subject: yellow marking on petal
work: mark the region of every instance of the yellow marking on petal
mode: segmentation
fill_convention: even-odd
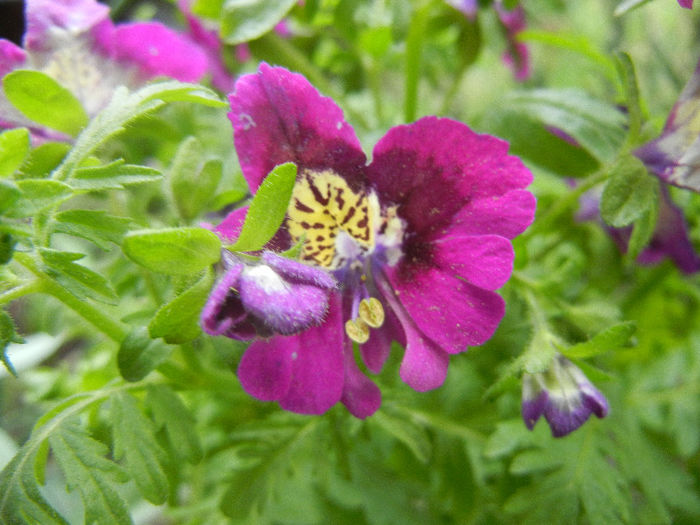
[[[367,194],[353,191],[341,176],[331,171],[315,172],[307,170],[301,174],[294,187],[288,212],[287,227],[294,243],[306,233],[306,238],[302,252],[302,258],[324,267],[333,268],[338,267],[341,262],[336,251],[336,242],[340,232],[345,232],[361,247],[367,249],[374,245],[374,233],[372,212]]]
[[[345,331],[348,336],[351,340],[356,342],[362,344],[368,341],[370,333],[368,325],[361,319],[355,319],[346,321],[345,326]]]
[[[382,305],[380,301],[373,297],[362,300],[359,305],[359,318],[363,321],[370,327],[377,328],[381,327],[385,319],[385,313]]]

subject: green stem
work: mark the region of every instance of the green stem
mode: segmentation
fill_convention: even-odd
[[[469,63],[465,61],[461,65],[456,75],[454,76],[453,81],[443,100],[440,110],[440,115],[446,115],[449,111],[455,97],[459,91],[464,75],[469,65]]]
[[[416,10],[412,15],[406,42],[405,90],[404,109],[404,122],[412,122],[416,119],[418,96],[418,87],[420,76],[420,69],[425,32],[427,21],[427,11],[428,5]]]
[[[114,341],[119,343],[126,337],[127,333],[122,324],[116,321],[86,301],[78,298],[58,284],[40,269],[30,255],[25,253],[15,253],[15,259],[37,277],[39,289],[37,291],[45,293],[54,297],[78,314],[100,331]]]
[[[608,176],[608,170],[604,168],[586,178],[575,188],[566,195],[557,201],[557,203],[553,206],[529,228],[526,234],[531,235],[547,229],[574,205],[578,202],[580,196],[598,184],[606,180]]]
[[[41,282],[37,279],[36,279],[17,286],[1,294],[0,295],[0,305],[4,305],[25,295],[39,291],[41,288]]]

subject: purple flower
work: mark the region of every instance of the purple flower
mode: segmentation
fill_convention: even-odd
[[[545,372],[533,374],[527,373],[523,374],[522,391],[522,416],[527,427],[531,430],[542,414],[549,423],[553,437],[562,437],[578,429],[593,413],[600,419],[608,414],[609,408],[606,398],[597,390],[580,369],[559,353],[554,358],[549,369]]]
[[[686,222],[682,212],[673,202],[670,197],[667,185],[662,183],[660,195],[658,216],[656,228],[649,243],[642,251],[638,257],[637,262],[644,265],[650,265],[657,264],[668,257],[681,271],[688,274],[700,271],[700,258],[696,252],[690,239]],[[600,190],[591,190],[582,196],[580,200],[580,208],[577,216],[577,220],[595,220],[601,223],[616,243],[621,252],[625,253],[632,233],[632,226],[621,228],[615,228],[603,223],[599,214]]]
[[[118,85],[137,86],[154,77],[167,76],[183,81],[197,81],[205,74],[207,66],[206,56],[198,47],[174,31],[158,23],[138,23],[114,25],[109,18],[109,8],[92,0],[28,0],[26,4],[27,29],[24,36],[23,49],[8,41],[0,39],[0,74],[4,75],[17,68],[42,71],[55,79],[73,93],[81,102],[89,115],[94,115],[106,105]],[[0,92],[0,112],[3,116],[2,127],[34,126],[9,103]]]
[[[521,4],[511,10],[507,10],[503,5],[502,0],[496,0],[494,6],[501,24],[505,32],[508,47],[503,56],[503,60],[513,71],[516,80],[521,81],[527,80],[531,74],[529,49],[526,44],[518,41],[518,34],[526,29],[525,12]]]
[[[224,249],[222,258],[225,270],[224,276],[214,288],[202,312],[202,325],[205,331],[212,335],[223,335],[240,340],[250,340],[257,336],[268,337],[274,334],[294,334],[322,322],[327,311],[329,291],[336,287],[336,282],[329,274],[321,270],[267,251],[263,252],[259,262],[246,262]]]
[[[634,154],[642,160],[649,170],[657,175],[661,180],[670,184],[700,192],[700,61],[694,73],[682,91],[667,120],[660,136],[637,149]]]
[[[258,73],[240,77],[230,98],[235,145],[243,173],[253,193],[275,165],[290,161],[298,166],[298,175],[285,222],[276,239],[277,249],[284,249],[305,236],[301,260],[333,274],[340,286],[331,292],[326,321],[294,336],[279,336],[253,343],[242,357],[237,374],[245,390],[258,399],[278,401],[285,410],[320,415],[340,400],[358,418],[368,417],[381,405],[379,388],[360,371],[353,355],[353,341],[359,343],[362,359],[369,370],[378,374],[387,358],[393,340],[406,347],[399,374],[408,385],[421,392],[439,387],[446,378],[449,356],[490,339],[504,313],[504,300],[494,291],[504,284],[512,272],[513,252],[510,241],[532,222],[536,199],[525,189],[533,177],[518,158],[507,155],[507,143],[491,136],[477,134],[454,120],[429,117],[391,129],[376,145],[369,166],[356,135],[332,100],[321,96],[302,75],[261,64]],[[218,227],[225,230],[237,222],[236,211]]]
[[[692,9],[693,5],[693,0],[678,0],[678,2],[680,6],[688,9]]]

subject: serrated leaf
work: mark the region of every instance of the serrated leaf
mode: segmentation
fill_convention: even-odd
[[[202,332],[199,323],[200,313],[205,304],[213,283],[213,273],[209,270],[191,287],[159,309],[155,316],[147,326],[151,337],[156,338],[162,337],[168,344],[181,344],[195,339]]]
[[[34,472],[33,466],[36,459],[36,451],[32,443],[28,441],[0,473],[0,519],[9,525],[29,523],[35,523],[44,525],[69,525],[67,521],[48,503],[41,493]]]
[[[281,225],[288,209],[297,173],[297,167],[292,163],[286,163],[277,166],[266,176],[257,191],[250,205],[238,239],[233,245],[227,248],[232,251],[253,251],[260,250],[275,234]]]
[[[562,353],[566,356],[571,358],[580,359],[588,358],[603,353],[617,349],[629,343],[629,340],[636,330],[636,323],[629,321],[614,325],[597,334],[588,341],[571,346],[567,348],[561,348]]]
[[[139,381],[145,377],[159,365],[169,357],[174,348],[157,340],[150,338],[145,328],[141,327],[128,334],[122,342],[118,351],[117,357],[117,361],[120,373],[127,381]]]
[[[72,197],[73,193],[71,188],[67,185],[61,182],[49,179],[23,179],[16,182],[17,186],[22,193],[21,198],[14,206],[11,216],[16,217],[29,217],[45,209],[59,204]]]
[[[203,162],[201,156],[202,147],[199,141],[193,137],[189,137],[180,146],[171,167],[170,183],[175,203],[181,217],[188,221],[199,215],[215,193],[223,172],[223,166],[220,160],[213,159]]]
[[[48,440],[57,462],[63,472],[68,490],[79,492],[85,509],[85,524],[99,523],[132,524],[127,506],[112,486],[114,482],[123,482],[129,480],[126,472],[117,464],[106,458],[109,448],[91,437],[76,424],[63,424],[49,436]]]
[[[377,424],[385,431],[408,447],[409,449],[420,462],[426,464],[430,459],[432,448],[430,441],[425,430],[413,423],[402,419],[396,418],[382,411],[378,411],[373,416],[370,421]]]
[[[133,223],[129,218],[110,215],[100,210],[67,210],[56,214],[55,219],[54,231],[80,237],[88,240],[105,250],[111,249],[110,243],[120,244],[123,237]]]
[[[127,469],[143,496],[153,504],[162,504],[166,500],[169,489],[169,483],[162,466],[164,453],[154,437],[155,429],[153,423],[143,414],[132,395],[120,392],[112,397],[111,410],[114,445],[114,455],[119,460],[123,460]]]
[[[569,135],[601,162],[607,162],[614,158],[623,142],[626,120],[623,114],[614,107],[592,97],[581,91],[573,89],[556,90],[552,89],[539,89],[507,96],[505,104],[532,117],[546,125],[562,131]]]
[[[8,130],[0,133],[0,177],[9,177],[21,166],[30,148],[29,131],[25,128],[17,128]]]
[[[223,11],[221,15],[221,29],[220,33],[224,41],[228,44],[237,44],[253,40],[272,30],[292,8],[298,0],[226,0],[223,5]]]
[[[103,166],[79,168],[75,170],[72,177],[68,182],[70,186],[77,190],[93,191],[109,189],[122,189],[129,185],[151,182],[160,179],[162,175],[158,170],[150,167],[126,164],[122,159],[119,159]]]
[[[29,70],[16,70],[3,77],[3,86],[7,99],[28,118],[40,124],[76,137],[88,122],[88,117],[82,105],[74,95],[48,75],[39,71]]]
[[[643,216],[658,200],[658,180],[647,173],[646,167],[639,159],[631,155],[624,155],[610,169],[610,177],[602,193],[600,205],[601,217],[610,225],[614,227],[624,227]]]
[[[192,275],[201,271],[218,261],[221,255],[221,243],[218,237],[210,231],[203,228],[178,228],[158,230],[144,230],[128,233],[121,244],[125,254],[135,262],[153,271],[171,275]]]
[[[147,392],[146,403],[153,415],[156,425],[165,428],[170,443],[177,454],[178,458],[183,458],[192,463],[200,461],[202,457],[202,450],[198,435],[195,430],[195,420],[191,413],[176,394],[168,387],[160,385],[150,385]]]
[[[118,297],[107,279],[101,275],[84,266],[74,263],[74,261],[82,258],[83,254],[64,252],[46,248],[40,248],[39,251],[42,259],[47,268],[47,273],[53,277],[61,284],[79,298],[91,297],[100,301],[110,303],[117,303]]]

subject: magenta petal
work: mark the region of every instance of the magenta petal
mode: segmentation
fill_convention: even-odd
[[[237,307],[229,303],[230,299],[229,296],[231,288],[237,287],[239,278],[245,266],[239,263],[229,268],[222,278],[213,288],[201,313],[201,324],[205,332],[211,335],[219,335],[226,334],[237,322],[242,320],[247,314],[243,310],[239,300]]]
[[[446,236],[459,235],[495,234],[511,239],[523,232],[534,220],[536,205],[535,197],[527,190],[512,190],[499,197],[476,199],[468,203],[453,217],[453,221],[449,228],[442,234]]]
[[[157,22],[126,24],[116,26],[112,35],[113,43],[113,49],[116,59],[138,64],[143,74],[148,77],[161,76],[168,76],[184,82],[195,82],[202,78],[207,71],[208,61],[206,54],[196,45],[178,33]]]
[[[404,343],[405,337],[400,324],[391,308],[385,308],[385,319],[384,323],[380,329],[371,330],[369,340],[360,346],[361,355],[365,364],[370,371],[377,374],[380,373],[390,353],[392,341],[396,341],[400,343]]]
[[[232,243],[238,238],[244,222],[248,209],[247,205],[246,207],[239,208],[229,213],[219,225],[215,227],[213,231],[221,238],[226,241]]]
[[[505,304],[502,298],[494,292],[484,290],[435,268],[427,268],[414,272],[409,276],[402,276],[400,271],[395,268],[386,268],[386,275],[397,294],[398,299],[421,331],[447,353],[457,353],[465,351],[468,346],[480,345],[490,338],[497,327],[505,312]]]
[[[403,381],[416,391],[423,392],[438,388],[443,384],[446,377],[449,361],[449,355],[443,351],[433,342],[411,327],[407,328],[405,324],[407,342],[403,359],[400,368],[400,376]]]
[[[476,286],[489,290],[495,290],[503,286],[510,276],[513,268],[514,252],[510,241],[503,237],[492,235],[447,237],[441,239],[433,244],[433,253],[437,265],[446,271],[451,272],[465,279]]]
[[[381,393],[377,385],[363,374],[359,369],[357,365],[353,354],[352,345],[347,339],[344,346],[345,379],[341,401],[355,417],[363,419],[373,414],[378,409],[381,404]]]
[[[292,378],[292,363],[294,352],[298,352],[296,336],[288,337],[277,336],[269,341],[259,341],[251,344],[244,354],[240,362],[237,373],[242,386],[247,393],[263,401],[279,400],[286,394],[290,386]]]
[[[408,231],[421,235],[432,233],[449,224],[454,214],[472,200],[497,197],[509,191],[526,187],[532,180],[532,175],[518,158],[507,155],[508,143],[494,137],[475,133],[462,123],[447,118],[425,117],[412,124],[393,127],[374,147],[373,161],[368,168],[368,177],[377,190],[381,203],[400,203],[399,215],[408,222]]]
[[[311,328],[296,336],[283,339],[287,340],[294,339],[296,345],[292,354],[292,380],[287,392],[280,400],[280,407],[301,414],[320,414],[325,412],[340,400],[343,390],[344,374],[343,351],[344,337],[339,296],[336,292],[331,297],[328,316],[323,325]]]
[[[19,67],[25,63],[26,59],[26,52],[11,41],[3,39],[0,39],[0,77],[2,77],[9,72]]]
[[[693,0],[678,0],[678,2],[680,6],[688,9],[692,9],[693,5]]]
[[[276,165],[291,161],[297,164],[300,172],[305,169],[318,170],[332,170],[344,176],[350,183],[361,183],[366,159],[353,129],[345,122],[342,111],[330,98],[323,97],[304,77],[279,67],[272,67],[262,63],[257,74],[244,75],[236,81],[235,91],[230,96],[232,111],[228,114],[234,129],[235,146],[244,175],[252,191],[256,190],[263,179]]]
[[[262,255],[261,260],[280,274],[289,281],[313,285],[326,290],[330,290],[336,288],[337,284],[336,280],[326,271],[318,267],[305,264],[289,258],[278,255],[270,251],[265,251]]]

